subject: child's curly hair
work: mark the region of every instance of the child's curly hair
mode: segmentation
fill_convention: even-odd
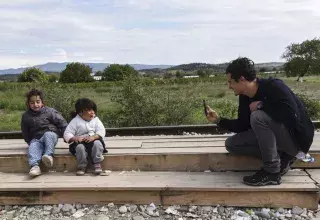
[[[33,89],[35,88],[31,89],[28,93],[26,93],[25,97],[26,95],[26,102],[27,106],[29,106],[29,102],[32,96],[39,96],[42,102],[43,102],[43,92],[37,89]]]

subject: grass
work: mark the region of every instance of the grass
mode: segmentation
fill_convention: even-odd
[[[0,120],[1,122],[0,131],[17,131],[21,130],[20,127],[21,117],[23,113],[23,111],[16,111],[0,110]]]
[[[237,113],[237,103],[238,97],[234,96],[233,91],[228,89],[226,82],[225,75],[203,80],[195,78],[193,79],[182,79],[176,80],[172,79],[164,80],[155,80],[145,79],[144,82],[151,88],[156,88],[159,95],[168,91],[172,94],[185,94],[190,91],[194,96],[194,107],[190,109],[190,113],[183,123],[192,124],[202,124],[209,123],[204,116],[202,100],[205,99],[207,103],[221,115],[228,117],[235,118]],[[120,122],[125,123],[125,117],[130,117],[130,115],[120,115],[119,111],[124,107],[112,100],[112,94],[120,94],[120,83],[100,82],[95,82],[86,84],[82,83],[65,85],[73,90],[76,98],[85,97],[93,99],[98,104],[98,116],[103,119],[104,124],[108,127],[115,127],[119,126]],[[0,83],[0,119],[2,123],[0,125],[0,131],[13,131],[20,130],[20,124],[21,116],[26,107],[24,95],[30,88],[41,86],[28,83]],[[304,77],[305,82],[301,83],[296,81],[296,77],[290,78],[282,78],[288,85],[291,88],[296,92],[305,94],[309,97],[320,101],[320,77],[309,76],[311,77]],[[153,97],[148,97],[152,102],[159,98],[157,95]],[[62,97],[61,95],[57,94],[57,98]],[[62,85],[61,92],[64,90]],[[134,100],[138,102],[142,100]]]

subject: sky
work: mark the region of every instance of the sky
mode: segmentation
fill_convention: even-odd
[[[265,1],[251,0],[120,0],[0,0],[0,69],[26,67],[49,62],[94,62],[142,64],[162,64],[175,65],[194,62],[217,63],[228,62],[240,56],[247,56],[256,63],[263,62],[284,61],[280,57],[290,43],[300,43],[305,40],[320,37],[320,0],[269,0]]]

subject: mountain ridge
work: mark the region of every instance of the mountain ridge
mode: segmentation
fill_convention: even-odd
[[[72,63],[70,62],[65,62],[61,63],[55,62],[48,62],[48,63],[37,65],[32,66],[40,69],[46,72],[60,72],[65,69],[67,64]],[[173,66],[175,65],[159,65],[139,64],[128,64],[137,70],[155,68],[165,69]],[[89,63],[87,62],[83,64],[89,65],[92,69],[93,72],[101,71],[113,63]],[[19,74],[23,72],[24,70],[28,68],[29,67],[24,67],[22,68],[12,68],[4,69],[0,70],[0,75],[9,74]]]
[[[128,64],[138,71],[141,70],[157,69],[164,70],[166,69],[171,70],[180,70],[185,68],[188,69],[188,67],[196,65],[198,68],[207,66],[212,68],[221,69],[225,68],[228,63],[215,64],[201,63],[187,63],[189,64],[171,65],[166,65],[162,64],[158,65],[140,64]],[[60,72],[65,69],[66,65],[72,62],[65,62],[61,63],[55,62],[48,62],[48,63],[32,66],[38,68],[46,72]],[[92,69],[93,72],[101,71],[105,68],[109,66],[111,63],[85,63],[83,64],[89,65]],[[0,75],[9,74],[19,74],[23,72],[27,67],[23,68],[14,68],[4,69],[0,70]],[[267,67],[279,67],[283,65],[285,63],[281,62],[265,62],[263,63],[257,63],[254,65],[258,68]]]

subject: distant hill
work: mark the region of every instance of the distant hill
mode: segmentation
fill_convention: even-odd
[[[187,64],[183,64],[167,68],[168,69],[160,69],[162,70],[157,69],[143,70],[144,72],[149,73],[157,72],[172,71],[176,71],[193,72],[199,70],[204,70],[206,69],[211,70],[215,72],[225,72],[227,67],[230,63],[213,64],[203,63],[191,63]],[[259,63],[255,64],[256,69],[259,70],[262,68],[266,71],[278,70],[282,67],[284,63],[280,62],[270,62],[268,63]]]
[[[218,72],[219,68],[217,65],[204,63],[191,63],[187,64],[183,64],[176,66],[168,68],[166,69],[169,70],[173,70],[188,71],[195,71],[201,69],[210,69],[214,70]]]
[[[0,73],[0,81],[17,81],[18,75],[16,74],[3,74],[1,75]]]
[[[44,71],[49,72],[60,72],[65,69],[68,62],[62,63],[49,62],[49,63],[34,66]],[[137,70],[146,69],[150,69],[154,68],[165,69],[173,66],[171,65],[156,65],[138,64],[128,64]],[[101,71],[105,68],[111,64],[107,63],[84,63],[92,68],[93,72]],[[15,69],[12,68],[8,69],[0,70],[0,75],[7,74],[19,74],[23,72],[26,68],[19,68]]]
[[[228,63],[215,64],[201,63],[191,63],[187,64],[183,64],[175,66],[171,65],[158,65],[136,64],[128,64],[138,71],[146,73],[152,75],[162,74],[168,71],[172,71],[177,70],[187,72],[196,71],[200,69],[209,69],[215,72],[224,72],[227,67]],[[63,63],[58,63],[50,62],[45,64],[34,66],[46,72],[56,72],[58,73],[65,69],[67,62]],[[268,71],[275,69],[277,70],[282,67],[284,63],[280,62],[271,62],[267,63],[259,63],[255,64],[256,68],[258,69],[264,68]],[[105,68],[111,64],[108,63],[84,63],[90,66],[94,72],[101,71]],[[9,74],[19,74],[23,72],[26,68],[22,68],[12,69],[8,69],[0,70],[0,75]]]

